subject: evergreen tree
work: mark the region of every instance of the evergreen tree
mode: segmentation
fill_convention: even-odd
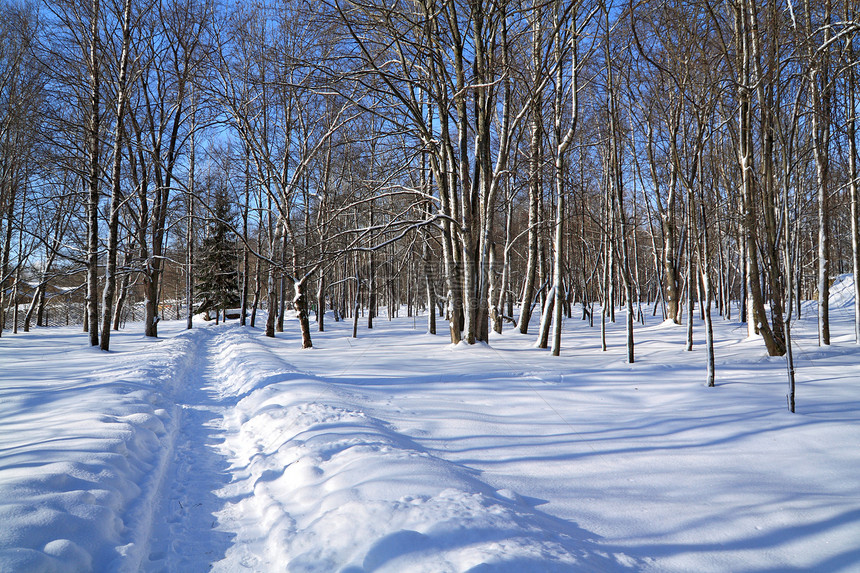
[[[237,253],[235,238],[232,226],[234,215],[225,187],[218,185],[215,191],[214,202],[207,224],[205,236],[198,252],[198,259],[195,265],[196,271],[196,292],[201,302],[197,312],[216,311],[216,317],[218,312],[239,305],[239,275],[236,263]]]

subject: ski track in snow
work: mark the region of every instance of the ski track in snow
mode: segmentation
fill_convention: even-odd
[[[209,571],[211,562],[222,559],[234,536],[216,529],[217,521],[215,514],[224,502],[215,494],[229,481],[227,461],[218,449],[224,438],[224,416],[229,406],[219,396],[217,390],[218,370],[211,368],[213,333],[205,328],[199,333],[195,333],[195,346],[190,350],[194,357],[193,365],[188,371],[188,376],[177,385],[176,395],[177,411],[177,429],[174,436],[173,456],[160,492],[160,505],[155,518],[147,555],[141,569],[145,573]]]
[[[141,570],[147,573],[179,571],[268,571],[284,569],[297,572],[444,571],[599,571],[626,569],[636,561],[622,553],[589,550],[590,535],[571,524],[534,510],[533,505],[509,490],[497,491],[479,479],[475,471],[433,455],[386,422],[368,415],[354,403],[363,396],[296,368],[278,355],[278,342],[260,340],[259,334],[232,327],[203,328],[192,334],[194,360],[185,379],[177,381],[172,460],[166,469]]]

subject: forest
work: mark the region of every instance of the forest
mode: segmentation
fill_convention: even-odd
[[[859,0],[0,0],[0,572],[290,571],[296,573],[495,573],[860,572],[860,250],[857,131]]]
[[[830,345],[829,290],[836,275],[860,272],[856,117],[858,4],[852,0],[609,0],[485,1],[475,0],[218,2],[214,0],[2,1],[0,36],[0,335],[52,324],[82,325],[91,345],[109,350],[112,330],[141,320],[146,336],[157,337],[159,318],[181,318],[238,309],[240,323],[255,326],[259,310],[268,337],[283,331],[286,311],[296,312],[303,347],[312,347],[312,326],[322,332],[325,313],[372,328],[380,314],[426,314],[430,333],[444,320],[452,343],[488,342],[490,332],[514,328],[526,334],[532,314],[540,314],[538,345],[559,355],[563,319],[584,319],[603,335],[619,307],[626,321],[627,361],[635,361],[634,332],[646,311],[687,327],[687,349],[693,346],[693,323],[702,324],[712,384],[714,317],[745,322],[750,336],[760,336],[772,357],[791,352],[791,326],[805,300],[816,300],[819,345]],[[860,342],[860,308],[855,308],[855,334]]]

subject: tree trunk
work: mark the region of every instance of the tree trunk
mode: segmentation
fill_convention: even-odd
[[[554,298],[553,309],[553,340],[551,350],[553,356],[560,356],[562,325],[563,316],[562,313],[562,295],[563,291],[562,282],[562,257],[564,238],[564,221],[565,197],[563,192],[559,192],[557,199],[557,209],[554,241],[556,245],[555,249],[553,267]],[[560,184],[559,180],[556,184]]]
[[[810,36],[808,51],[810,93],[812,109],[811,118],[812,141],[816,167],[817,183],[816,193],[818,202],[818,332],[820,345],[830,345],[829,304],[830,248],[829,214],[830,164],[830,96],[832,89],[829,78],[829,42],[831,35],[830,23],[831,9],[830,0],[824,0],[825,8],[825,26],[823,26],[823,43],[825,47],[821,55],[815,53],[812,41],[814,32],[811,16],[809,0],[805,4],[807,32]]]
[[[302,348],[312,348],[312,344],[307,306],[306,281],[308,277],[306,276],[294,283],[295,296],[293,300],[294,306],[299,322],[302,339]]]
[[[188,184],[188,192],[186,196],[186,280],[186,329],[193,329],[194,265],[194,208],[196,165],[196,144],[195,140],[196,126],[196,97],[192,105],[192,123],[190,139]]]
[[[846,52],[848,56],[846,107],[847,136],[849,148],[848,158],[849,162],[849,176],[852,256],[855,300],[854,307],[855,318],[854,323],[855,343],[860,344],[860,198],[858,198],[858,176],[856,130],[856,111],[857,107],[856,94],[856,72],[854,68],[856,61],[853,45],[853,38],[850,33],[846,38]],[[851,16],[846,2],[847,17]]]
[[[695,232],[693,215],[694,209],[692,189],[688,187],[687,194],[686,227],[686,289],[687,316],[686,327],[686,338],[685,351],[693,351],[694,313],[693,286],[696,281],[693,262]]]
[[[261,261],[258,257],[255,263],[255,286],[250,321],[250,327],[254,329],[256,322],[256,318],[262,286]]]
[[[325,302],[325,295],[326,289],[324,276],[321,274],[318,281],[317,296],[317,314],[318,332],[324,332]]]
[[[539,202],[538,197],[540,192],[539,181],[529,181],[529,209],[528,220],[529,224],[528,237],[528,256],[524,287],[521,302],[521,310],[518,325],[518,329],[521,334],[527,334],[531,317],[532,304],[535,297],[535,281],[537,273],[539,231],[538,227],[539,215]],[[533,176],[538,179],[538,161],[536,157],[532,162],[534,171]]]
[[[738,38],[741,48],[738,52],[740,76],[738,87],[739,107],[739,156],[742,182],[743,214],[742,219],[746,258],[746,284],[748,332],[750,336],[761,335],[771,356],[781,355],[784,351],[772,333],[764,306],[759,271],[756,216],[757,195],[753,168],[753,137],[751,120],[752,110],[750,91],[750,26],[746,6],[739,5],[736,10],[736,26],[739,31]]]
[[[278,283],[277,295],[278,300],[276,328],[277,332],[283,332],[286,308],[286,301],[287,277],[282,273]],[[281,247],[282,259],[282,264],[286,264],[287,240],[287,235],[285,234],[283,239],[283,243]],[[294,247],[294,260],[295,258],[295,245]]]
[[[118,254],[119,212],[122,200],[121,182],[122,154],[124,130],[123,123],[128,95],[127,76],[131,35],[131,0],[125,0],[123,5],[122,44],[120,67],[117,88],[116,121],[115,125],[112,173],[112,189],[109,210],[107,263],[105,273],[105,283],[102,303],[101,350],[108,351],[111,331],[117,282],[116,271]]]
[[[555,286],[553,286],[547,296],[544,304],[542,308],[540,326],[538,339],[535,345],[538,348],[544,349],[548,347],[548,343],[551,321],[552,323],[552,315],[554,311],[556,298],[556,291]]]
[[[90,49],[89,71],[90,89],[88,132],[89,160],[87,214],[87,291],[86,295],[87,313],[87,327],[91,347],[99,345],[98,275],[98,250],[99,246],[98,227],[100,193],[99,194],[100,159],[99,155],[100,145],[100,66],[98,54],[99,48],[99,0],[92,0],[91,6]]]
[[[634,321],[633,300],[633,285],[627,241],[627,219],[624,206],[623,169],[621,161],[621,150],[622,146],[619,122],[620,116],[611,58],[609,50],[609,37],[605,39],[606,45],[607,74],[608,78],[608,106],[610,126],[610,157],[609,161],[610,179],[610,185],[614,191],[614,202],[617,208],[618,234],[617,238],[619,242],[622,260],[620,269],[625,293],[627,311],[626,316],[626,346],[628,363],[634,363],[634,338],[633,325]],[[607,11],[606,16],[609,25],[609,15]]]
[[[171,126],[166,155],[162,166],[160,154],[161,143],[156,144],[157,153],[154,171],[156,187],[151,229],[152,235],[151,254],[146,262],[144,275],[145,305],[145,335],[149,337],[158,337],[157,323],[160,319],[158,311],[164,265],[164,254],[167,231],[167,218],[170,207],[170,195],[177,155],[177,148],[180,144],[180,127],[183,121],[184,107],[188,75],[179,77],[176,89],[176,102],[169,124]],[[159,123],[153,116],[151,123],[154,129]],[[189,71],[191,65],[186,62],[185,73]]]
[[[502,275],[498,295],[494,305],[493,330],[499,334],[503,332],[503,320],[504,306],[507,301],[509,304],[512,298],[509,294],[510,286],[510,270],[509,253],[512,239],[511,235],[513,215],[513,198],[508,195],[505,212],[506,216],[505,235],[505,242],[503,250],[502,265]],[[512,312],[508,312],[508,316],[512,316]]]
[[[355,299],[353,315],[353,321],[352,338],[357,338],[359,317],[360,315],[360,286],[356,284],[355,295]]]
[[[122,277],[120,284],[119,293],[113,314],[113,330],[118,331],[120,328],[122,318],[122,314],[128,295],[130,280],[130,275],[126,272]],[[129,257],[128,252],[124,257],[124,266],[128,266]]]
[[[542,96],[535,94],[530,113],[529,171],[528,188],[529,203],[528,220],[528,258],[521,304],[521,310],[518,325],[518,329],[521,334],[527,334],[531,317],[532,302],[535,295],[535,283],[538,262],[539,220],[539,197],[541,192],[540,175],[542,160]],[[540,7],[535,6],[532,23],[532,68],[536,78],[542,65],[542,27]]]
[[[243,246],[242,279],[240,301],[240,326],[246,326],[247,322],[246,318],[250,285],[250,252],[248,246],[248,241],[250,241],[249,230],[250,194],[250,149],[246,147],[245,160],[245,199],[242,214],[243,236]]]
[[[432,266],[430,259],[430,250],[426,238],[425,239],[422,250],[423,265],[428,314],[428,333],[436,335],[436,316],[435,312],[436,300],[436,296],[433,283]]]
[[[571,112],[569,129],[562,136],[562,103],[563,87],[562,44],[560,35],[556,36],[555,47],[556,73],[554,107],[554,135],[556,148],[554,162],[554,181],[556,192],[556,207],[553,266],[554,302],[552,307],[554,328],[553,332],[552,355],[558,357],[560,353],[563,312],[563,297],[562,270],[564,247],[565,196],[564,181],[564,170],[566,154],[573,140],[576,131],[578,116],[578,48],[576,8],[573,8],[571,19],[571,86]],[[556,1],[555,8],[556,25],[560,27],[560,3]],[[541,338],[545,338],[545,333],[541,331]]]
[[[267,317],[265,331],[265,335],[274,339],[275,335],[277,314],[278,298],[277,292],[275,286],[274,270],[273,266],[269,263],[267,274]]]
[[[676,242],[675,207],[678,179],[678,166],[676,161],[670,161],[670,177],[667,201],[664,207],[660,191],[660,183],[661,179],[657,172],[657,161],[654,150],[653,129],[649,121],[646,150],[648,156],[652,183],[657,199],[657,205],[660,218],[660,229],[663,243],[660,256],[662,265],[661,275],[665,317],[680,325],[679,292],[679,284],[678,269],[675,256]],[[675,125],[671,126],[672,137],[676,137],[677,129],[677,122],[674,113],[671,118]]]

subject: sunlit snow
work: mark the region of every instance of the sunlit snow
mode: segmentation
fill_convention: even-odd
[[[160,322],[161,340],[147,340],[136,324],[113,336],[109,355],[90,348],[78,329],[54,328],[0,337],[0,571],[219,571],[362,572],[773,571],[860,571],[860,349],[853,341],[853,301],[849,280],[842,280],[831,291],[833,346],[819,349],[813,303],[793,328],[798,375],[798,414],[787,412],[785,360],[767,356],[762,341],[748,338],[746,325],[715,318],[717,388],[706,388],[704,335],[697,321],[695,352],[684,352],[686,329],[647,314],[647,325],[636,325],[636,364],[626,364],[624,319],[608,326],[609,352],[600,351],[599,325],[567,318],[561,357],[533,348],[534,335],[494,334],[489,345],[451,347],[445,335],[426,335],[423,318],[377,319],[374,329],[351,339],[352,324],[326,319],[327,333],[313,333],[315,348],[301,351],[297,324],[270,340],[258,329],[199,322],[188,332],[182,322]]]

